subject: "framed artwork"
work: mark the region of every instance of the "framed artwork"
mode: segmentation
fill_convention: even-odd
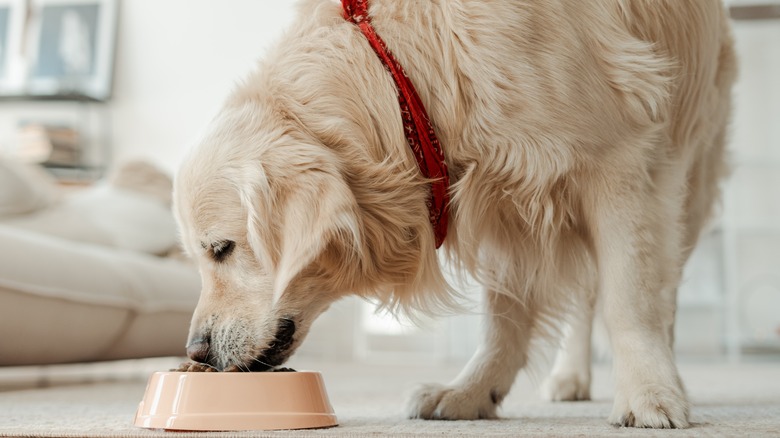
[[[22,93],[24,81],[24,64],[25,58],[23,45],[25,24],[27,16],[26,0],[0,0],[0,95],[17,95]]]
[[[32,29],[30,41],[30,56],[26,87],[27,93],[31,95],[56,96],[82,96],[97,100],[106,100],[111,96],[117,19],[117,0],[40,0],[34,3],[36,18]]]

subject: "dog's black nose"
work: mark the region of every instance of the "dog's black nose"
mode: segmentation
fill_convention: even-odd
[[[209,340],[206,338],[198,338],[191,341],[188,345],[186,350],[187,352],[187,356],[194,361],[202,363],[208,363],[210,348]]]

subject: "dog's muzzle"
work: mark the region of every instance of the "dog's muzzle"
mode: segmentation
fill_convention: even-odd
[[[265,371],[278,366],[285,362],[289,356],[293,343],[293,339],[296,329],[295,322],[289,318],[281,318],[279,322],[276,332],[272,340],[266,349],[261,352],[250,364],[235,364],[235,366],[228,366],[226,370],[249,371]],[[212,353],[210,335],[201,335],[190,341],[186,349],[187,355],[191,360],[217,367],[217,359]]]

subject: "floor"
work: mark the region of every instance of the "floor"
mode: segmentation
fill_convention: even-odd
[[[179,363],[175,357],[114,363],[47,367],[0,369],[0,436],[158,437],[289,436],[318,437],[341,436],[454,436],[496,437],[521,436],[724,436],[780,436],[780,362],[770,361],[736,364],[681,361],[680,368],[693,403],[692,428],[684,430],[647,430],[612,427],[605,421],[611,406],[612,388],[610,370],[604,364],[594,368],[593,401],[554,404],[540,401],[535,385],[528,376],[521,377],[502,408],[500,420],[443,422],[405,419],[402,413],[405,394],[420,382],[446,382],[457,374],[459,366],[443,366],[324,363],[312,360],[298,360],[293,364],[299,369],[316,369],[322,372],[333,405],[340,422],[337,428],[310,431],[191,433],[139,429],[132,425],[134,413],[144,391],[146,376],[156,370],[164,370]]]

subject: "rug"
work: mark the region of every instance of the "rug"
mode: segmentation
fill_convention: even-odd
[[[85,381],[84,374],[80,378],[48,377],[46,387],[8,390],[0,393],[0,436],[34,437],[155,437],[178,438],[201,437],[370,437],[378,436],[409,437],[506,437],[606,436],[686,437],[690,436],[737,437],[780,436],[780,362],[734,364],[716,363],[681,363],[680,368],[693,404],[691,428],[683,430],[655,430],[612,427],[605,420],[611,409],[612,381],[609,367],[601,365],[594,368],[593,402],[548,403],[540,400],[535,382],[522,375],[503,404],[500,420],[459,421],[427,421],[405,419],[402,409],[406,394],[419,382],[446,382],[457,374],[459,367],[442,365],[438,366],[303,362],[298,361],[296,367],[321,370],[333,406],[339,419],[339,427],[317,430],[265,432],[172,432],[136,428],[132,424],[135,410],[145,388],[145,379],[138,379],[138,367],[127,379],[117,375]],[[168,363],[158,361],[151,364],[164,371]]]

